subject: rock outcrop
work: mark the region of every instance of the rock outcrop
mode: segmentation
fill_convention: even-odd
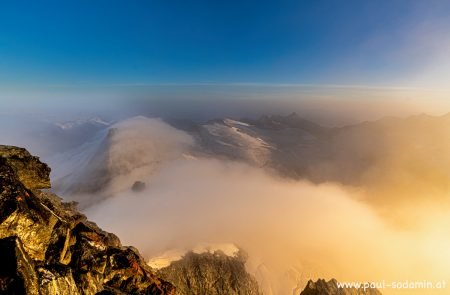
[[[50,187],[49,173],[51,169],[36,157],[31,156],[25,149],[0,145],[0,294],[111,294],[175,294],[175,288],[169,283],[159,278],[145,262],[136,249],[122,246],[118,238],[113,234],[103,231],[76,210],[74,203],[63,203],[57,195],[39,190]]]
[[[328,282],[322,279],[320,279],[315,282],[311,280],[307,283],[307,285],[304,290],[299,295],[381,295],[380,291],[376,289],[372,288],[365,289],[361,288],[357,289],[358,288],[339,288],[337,280],[333,279]]]
[[[137,181],[132,185],[131,190],[134,192],[140,192],[144,191],[146,187],[146,183],[142,181]]]
[[[39,158],[31,155],[27,150],[22,148],[9,146],[0,145],[0,156],[5,160],[9,167],[13,169],[19,180],[23,185],[29,189],[43,189],[50,188],[50,168],[45,164],[39,161]]]
[[[188,252],[179,260],[173,262],[169,265],[157,271],[157,274],[177,287],[177,294],[182,295],[261,295],[257,281],[245,270],[246,255],[240,250],[236,256],[230,256],[220,251],[200,253]]]

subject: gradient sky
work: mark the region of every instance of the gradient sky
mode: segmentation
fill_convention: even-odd
[[[205,0],[187,1],[175,0],[169,1],[107,0],[23,1],[0,1],[0,85],[18,87],[34,85],[72,85],[216,83],[323,84],[417,87],[447,87],[450,76],[450,1],[398,1],[394,0],[378,1],[285,1],[219,1]]]

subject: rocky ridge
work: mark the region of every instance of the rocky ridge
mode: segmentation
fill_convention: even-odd
[[[0,146],[0,261],[0,294],[131,294],[175,294],[175,288],[169,283],[159,278],[145,262],[136,249],[122,246],[119,239],[114,235],[102,230],[77,211],[74,203],[64,203],[58,196],[40,189],[50,188],[50,168],[24,149],[10,146]]]

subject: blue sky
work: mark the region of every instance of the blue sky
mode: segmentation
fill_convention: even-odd
[[[450,1],[398,1],[394,0],[378,1],[298,1],[215,1],[211,0],[185,1],[129,1],[106,0],[24,1],[0,1],[0,85],[11,87],[24,87],[32,85],[110,85],[208,83],[305,84],[324,84],[413,87],[445,87],[450,76]]]

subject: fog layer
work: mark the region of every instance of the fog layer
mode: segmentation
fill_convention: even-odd
[[[248,269],[257,277],[266,294],[289,294],[304,283],[307,278],[334,277],[341,281],[359,280],[370,281],[387,280],[436,280],[448,278],[450,274],[448,267],[450,260],[447,249],[450,233],[448,211],[437,203],[430,202],[428,208],[414,207],[415,211],[426,210],[428,218],[422,218],[414,228],[404,229],[392,226],[365,202],[367,192],[361,187],[348,187],[335,183],[313,184],[306,181],[288,180],[243,163],[219,160],[208,157],[181,156],[169,159],[162,157],[157,169],[147,173],[134,173],[132,169],[112,178],[109,187],[117,188],[111,197],[87,210],[88,216],[104,228],[118,234],[125,244],[137,246],[148,259],[169,250],[194,248],[198,243],[234,243],[249,253]],[[146,147],[148,129],[171,130],[160,121],[141,119],[146,123],[141,125],[134,122],[122,140],[112,142],[112,149],[120,152],[110,159],[124,167],[134,164],[136,159],[154,157],[156,151]],[[182,150],[190,140],[180,142],[171,137],[180,138],[178,132],[156,132],[173,139],[158,139],[170,144],[163,146],[165,150]],[[129,186],[136,180],[146,181],[147,189],[139,193],[132,193]],[[420,294],[440,293],[436,290],[418,290]],[[383,294],[398,294],[388,290],[383,290]],[[186,133],[181,138],[190,137]],[[409,289],[406,294],[414,294]]]

